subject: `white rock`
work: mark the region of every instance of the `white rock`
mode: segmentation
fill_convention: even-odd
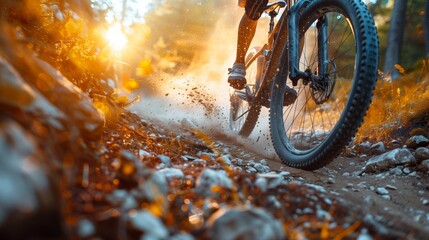
[[[305,185],[315,189],[321,192],[326,193],[326,189],[322,186],[314,184],[306,183]]]
[[[254,168],[250,166],[247,166],[246,168],[246,172],[251,173],[257,173],[258,171]]]
[[[167,239],[168,235],[168,231],[162,221],[153,215],[149,212],[144,210],[138,210],[140,211],[133,212],[129,214],[129,220],[132,226],[138,230],[145,232],[140,239]]]
[[[128,195],[128,193],[126,190],[122,189],[116,189],[106,197],[106,199],[110,204],[114,205],[118,205],[124,201]]]
[[[253,167],[260,173],[267,173],[271,170],[270,169],[268,166],[264,165],[263,165],[260,163],[255,163]]]
[[[358,144],[354,146],[353,145],[353,149],[357,151],[358,153],[362,153],[368,151],[371,147],[371,143],[367,141],[366,142]]]
[[[256,163],[255,162],[254,160],[251,160],[247,161],[247,164],[251,166],[252,166]],[[249,157],[250,157],[250,156],[249,155]]]
[[[129,209],[136,208],[138,205],[136,200],[133,195],[128,192],[127,190],[121,189],[117,189],[105,197],[107,201],[114,206],[120,206],[124,209]]]
[[[272,189],[276,188],[281,184],[283,183],[283,175],[275,173],[266,173],[262,174],[258,174],[258,178],[264,178],[267,180],[268,186],[267,184],[268,189]]]
[[[90,221],[86,219],[83,219],[79,221],[78,226],[78,235],[83,238],[89,237],[95,233],[95,228],[94,224]]]
[[[36,98],[36,94],[34,90],[26,83],[12,65],[6,61],[3,57],[0,57],[0,94],[0,100],[3,104],[11,106],[22,109],[33,103]]]
[[[186,161],[193,160],[195,160],[199,158],[189,155],[183,155],[182,158],[183,159]]]
[[[369,234],[367,229],[366,228],[362,229],[362,230],[357,238],[357,240],[373,240],[373,239]]]
[[[223,155],[216,160],[220,162],[223,164],[231,165],[231,155],[229,154],[225,155]]]
[[[386,185],[386,188],[389,189],[393,190],[397,190],[397,187],[390,185]]]
[[[253,208],[249,209],[236,207],[238,208],[224,208],[219,210],[209,218],[207,225],[207,233],[208,239],[220,239],[224,240],[245,239],[285,239],[285,234],[280,222],[277,220],[270,214],[264,210],[259,208]]]
[[[139,151],[139,157],[149,157],[152,155],[150,153],[141,149]]]
[[[169,188],[168,184],[164,175],[158,171],[152,173],[148,179],[139,183],[139,189],[143,195],[148,201],[152,202],[156,201],[163,204],[161,208],[165,214],[167,210],[169,202],[167,199],[167,193]]]
[[[173,168],[165,168],[157,171],[159,172],[168,180],[175,178],[182,179],[184,178],[184,174],[182,170],[181,169]]]
[[[425,160],[420,163],[418,167],[420,169],[427,171],[429,171],[429,159],[427,160]]]
[[[332,205],[332,200],[331,200],[328,198],[324,198],[324,202],[328,204],[328,205]]]
[[[274,195],[270,195],[269,197],[268,195],[267,202],[270,204],[274,207],[279,209],[279,207],[280,209],[282,205],[281,204]]]
[[[163,163],[159,163],[156,167],[156,169],[163,169],[169,167]]]
[[[377,194],[384,195],[388,195],[389,193],[389,191],[383,187],[378,187],[376,191]]]
[[[203,196],[208,196],[211,194],[211,190],[213,186],[219,186],[224,187],[230,189],[233,187],[232,182],[223,170],[217,170],[217,171],[210,169],[206,168],[201,174],[198,178],[196,184],[195,192],[202,195]]]
[[[415,164],[415,161],[416,162],[414,157],[409,150],[405,148],[400,148],[402,149],[395,149],[391,151],[378,156],[372,158],[368,160],[364,168],[364,171],[369,172],[375,172],[387,170],[398,165],[409,164]]]
[[[380,173],[374,176],[377,178],[379,178],[383,179],[383,177],[384,177],[386,173]]]
[[[157,156],[161,161],[161,162],[168,166],[171,166],[172,165],[170,157],[169,157],[165,155],[159,155]]]
[[[244,163],[242,159],[239,159],[237,158],[231,161],[236,165],[244,165]]]
[[[135,196],[129,195],[124,199],[124,200],[122,204],[122,209],[128,210],[133,209],[138,207],[138,203],[134,197]]]
[[[166,195],[168,191],[168,184],[166,180],[164,175],[158,172],[153,172],[150,177],[146,182],[154,187],[158,189],[159,193]]]
[[[243,168],[239,166],[232,166],[231,168],[232,170],[243,171]]]
[[[306,208],[302,210],[302,214],[312,214],[313,213],[313,209],[309,208]]]
[[[414,148],[427,146],[429,144],[429,140],[424,136],[422,135],[416,135],[414,136],[413,136],[407,140],[406,146],[410,148]]]
[[[383,142],[378,142],[378,143],[371,145],[371,147],[370,148],[372,153],[376,154],[380,154],[385,152],[386,150],[384,145]]]
[[[120,153],[120,157],[122,161],[130,162],[130,164],[136,165],[134,166],[138,168],[142,168],[144,167],[140,159],[136,157],[133,153],[127,150],[121,150]]]
[[[206,165],[207,163],[207,161],[202,159],[196,159],[191,162],[194,164],[199,164]]]
[[[405,167],[402,171],[404,172],[402,173],[409,174],[411,172],[409,168]]]
[[[429,159],[429,149],[425,147],[419,147],[421,148],[417,148],[414,154],[415,157],[418,165],[420,163],[424,160],[425,160]]]
[[[24,209],[29,214],[36,210],[39,206],[40,202],[39,200],[40,196],[48,194],[46,197],[49,199],[48,178],[46,174],[37,163],[37,160],[32,157],[36,150],[35,143],[30,136],[27,136],[21,126],[13,122],[0,122],[0,225],[11,212],[20,212],[19,210]]]
[[[180,233],[175,235],[174,235],[170,237],[169,236],[169,240],[194,240],[195,238],[191,235],[187,233]]]
[[[365,196],[364,198],[364,202],[368,204],[369,204],[373,203],[373,199],[369,196]]]
[[[263,193],[267,191],[267,187],[268,183],[267,179],[262,177],[258,177],[255,182],[255,186],[260,189]]]
[[[401,169],[397,167],[395,168],[394,169],[394,174],[398,176],[402,175],[403,173]]]
[[[389,195],[381,195],[384,199],[389,200],[391,200],[391,196]]]
[[[58,129],[63,129],[63,125],[61,122],[66,120],[66,118],[62,112],[48,101],[41,93],[36,90],[32,89],[29,85],[6,60],[0,57],[0,101],[7,105],[13,106],[38,116],[40,120]]]
[[[83,93],[81,89],[76,86],[65,77],[55,68],[48,63],[34,56],[33,58],[32,64],[43,70],[46,77],[40,78],[30,77],[23,77],[28,81],[32,81],[34,86],[48,99],[70,119],[89,137],[99,135],[95,133],[99,133],[105,120],[101,113],[97,110],[89,96]],[[50,86],[50,88],[44,88],[39,86]],[[29,54],[27,57],[31,57]]]
[[[322,209],[318,208],[317,207],[316,214],[318,218],[318,219],[323,220],[331,220],[332,217],[329,212],[326,211]]]

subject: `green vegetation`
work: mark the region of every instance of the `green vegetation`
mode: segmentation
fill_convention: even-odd
[[[406,72],[418,68],[422,60],[426,58],[424,48],[425,50],[425,44],[423,24],[424,12],[426,0],[415,0],[411,1],[408,1],[406,15],[404,20],[405,24],[405,30],[403,34],[403,45],[401,48],[399,65],[403,67]],[[385,58],[387,45],[389,41],[388,34],[390,23],[390,18],[394,0],[378,0],[374,3],[369,5],[369,8],[375,19],[378,30],[380,43],[380,68],[384,67],[384,60]]]

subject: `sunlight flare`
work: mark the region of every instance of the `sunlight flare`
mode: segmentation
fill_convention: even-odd
[[[105,34],[105,38],[107,41],[111,49],[112,49],[117,52],[120,52],[124,48],[128,41],[127,37],[126,36],[123,32],[120,25],[119,24],[115,24],[109,28]]]

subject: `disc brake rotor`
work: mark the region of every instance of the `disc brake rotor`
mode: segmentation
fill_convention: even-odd
[[[334,62],[333,61],[329,61],[330,68],[329,69],[329,73],[324,75],[317,79],[313,78],[310,86],[311,88],[312,97],[316,104],[322,104],[326,102],[330,97],[332,93],[335,86],[337,76],[336,71],[336,66]]]

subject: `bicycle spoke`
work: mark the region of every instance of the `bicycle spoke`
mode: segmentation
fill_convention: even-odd
[[[248,108],[247,110],[246,110],[239,116],[234,120],[236,120],[241,118],[247,114],[248,114],[249,110]]]
[[[346,38],[340,42],[340,46],[338,46],[337,51],[336,50],[335,54],[332,55],[337,56],[337,52],[338,54],[338,52],[345,42],[345,41],[348,37]],[[352,32],[350,32],[348,36],[352,35]],[[353,47],[355,46],[348,48],[350,49],[355,48]],[[337,57],[334,59],[339,58]],[[345,30],[344,33],[346,32]],[[345,51],[346,52],[349,50]],[[344,52],[343,53],[344,55]]]
[[[294,123],[297,118],[296,109],[298,108],[298,104],[294,104],[295,106],[295,111],[293,115],[294,116],[296,116],[293,119],[293,120],[288,129],[292,127]],[[298,112],[298,113],[302,113],[301,112],[303,109],[308,103],[311,98],[312,97],[308,97],[305,102],[301,107]]]

